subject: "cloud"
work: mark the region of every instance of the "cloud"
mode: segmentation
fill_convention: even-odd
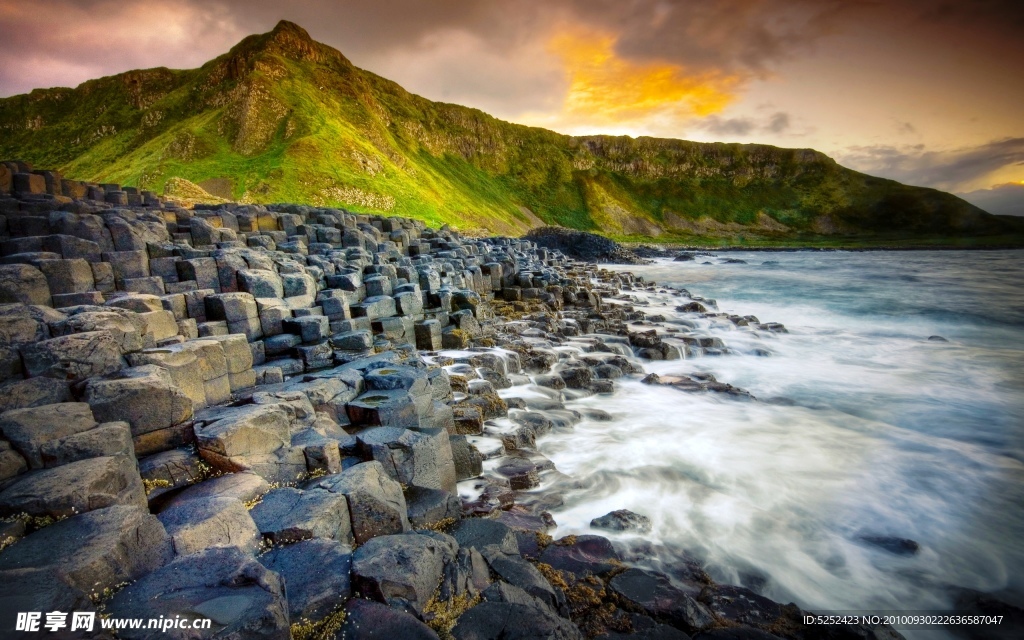
[[[739,83],[739,78],[714,72],[692,72],[679,65],[662,62],[635,62],[620,57],[614,49],[618,36],[610,33],[574,28],[556,31],[547,47],[563,64],[569,82],[559,114],[532,118],[550,126],[554,123],[560,124],[559,128],[603,127],[609,125],[623,127],[646,122],[653,118],[672,121],[707,116],[721,111],[734,100],[733,88]],[[532,117],[527,115],[518,119],[529,123]]]
[[[1005,30],[1018,36],[1024,25],[1024,6],[1017,0],[973,0],[967,3],[947,2],[938,3],[922,1],[911,4],[918,4],[918,17],[922,22],[943,26],[952,26],[957,28],[970,27],[980,27],[987,30]]]
[[[790,128],[791,123],[789,114],[782,112],[776,112],[771,118],[765,128],[767,131],[778,134],[783,132]]]
[[[125,4],[116,0],[46,0],[30,3],[11,0],[0,0],[0,96],[22,93],[38,87],[75,86],[88,79],[134,69],[158,66],[195,67],[227,50],[226,42],[235,43],[247,34],[237,26],[234,16],[224,7],[216,4],[186,3],[169,0],[146,0]]]
[[[998,215],[1005,215],[1024,216],[1024,182],[1020,183],[1009,183],[997,185],[990,189],[977,190],[965,193],[960,193],[956,195],[990,213]]]
[[[550,70],[543,64],[534,68],[535,56],[520,57],[520,53],[548,43],[555,31],[567,28],[613,36],[614,57],[639,66],[661,64],[683,68],[690,77],[720,76],[746,78],[768,74],[777,62],[788,59],[824,35],[836,3],[771,0],[720,0],[712,3],[665,0],[560,0],[520,0],[513,5],[501,0],[433,0],[429,3],[418,0],[313,0],[283,4],[278,0],[35,0],[0,0],[0,95],[9,95],[39,86],[74,85],[95,76],[112,74],[143,66],[193,67],[226,50],[246,34],[268,31],[279,19],[289,19],[307,28],[314,37],[341,50],[356,63],[376,71],[378,65],[394,70],[400,57],[420,70],[438,71],[456,49],[451,40],[476,43],[472,51],[461,50],[468,63],[479,57],[503,58],[505,71],[493,70],[499,77],[510,71],[525,78],[532,67],[546,77]],[[437,92],[454,95],[473,94],[474,78],[441,75],[435,83]],[[513,97],[519,87],[513,83],[503,95]],[[407,84],[412,74],[394,79]]]
[[[948,151],[929,151],[922,144],[900,147],[885,145],[853,147],[842,153],[836,153],[837,160],[847,166],[872,175],[880,175],[911,184],[949,190],[965,190],[1006,168],[1024,164],[1024,136],[993,141],[979,146]]]
[[[782,112],[776,112],[765,119],[760,119],[752,117],[741,117],[725,118],[714,115],[705,118],[694,124],[691,129],[695,131],[703,131],[728,140],[741,139],[756,134],[782,134],[788,131],[792,125],[790,113]]]

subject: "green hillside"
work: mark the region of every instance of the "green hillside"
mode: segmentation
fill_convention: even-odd
[[[224,55],[195,70],[150,69],[89,81],[74,89],[48,89],[0,100],[0,157],[22,159],[77,179],[128,184],[161,192],[170,177],[185,178],[216,196],[246,202],[296,202],[382,212],[498,233],[519,233],[544,223],[602,232],[622,239],[657,236],[660,241],[692,241],[695,237],[768,242],[787,239],[996,237],[1017,231],[1016,223],[995,218],[950,194],[908,186],[847,170],[818,151],[755,145],[693,143],[682,140],[601,136],[573,137],[500,121],[478,110],[424,99],[383,78],[353,66],[340,52],[312,40],[299,26],[283,21],[270,33],[248,37]]]

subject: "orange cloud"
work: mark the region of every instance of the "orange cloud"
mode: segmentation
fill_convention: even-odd
[[[568,28],[555,34],[548,43],[548,50],[561,60],[568,78],[568,88],[560,114],[534,114],[526,118],[538,124],[556,125],[563,129],[576,129],[581,126],[605,128],[609,126],[645,129],[654,124],[656,128],[720,112],[733,101],[740,78],[717,73],[691,73],[680,65],[659,61],[637,62],[619,57],[615,50],[617,36],[602,32]]]

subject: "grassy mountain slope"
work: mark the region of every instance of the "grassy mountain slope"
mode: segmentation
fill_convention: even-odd
[[[626,238],[656,236],[665,241],[688,241],[696,237],[767,241],[798,238],[996,236],[1015,232],[1015,225],[987,214],[950,194],[908,186],[847,170],[819,152],[758,145],[709,144],[667,139],[598,136],[574,137],[500,121],[478,110],[424,99],[383,78],[353,66],[340,52],[312,40],[299,26],[282,21],[272,32],[248,37],[225,54],[194,70],[149,69],[89,81],[74,89],[48,89],[0,100],[0,157],[25,159],[40,167],[57,167],[73,178],[129,184],[161,192],[170,177],[189,179],[216,196],[249,202],[296,202],[378,211],[500,233],[517,233],[546,222]]]

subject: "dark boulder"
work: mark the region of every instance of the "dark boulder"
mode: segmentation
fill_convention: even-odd
[[[572,622],[547,611],[527,605],[504,602],[489,602],[485,601],[471,608],[461,616],[452,631],[453,637],[457,640],[581,640],[585,637]]]
[[[334,540],[311,539],[292,544],[273,548],[258,559],[267,568],[277,573],[284,579],[287,589],[289,616],[293,624],[302,621],[317,622],[329,615],[351,596],[351,548]]]
[[[460,547],[471,547],[481,550],[489,546],[496,546],[502,553],[515,554],[519,552],[516,538],[512,530],[504,524],[493,520],[482,518],[470,518],[460,522],[452,529],[452,534]]]
[[[612,531],[633,531],[643,533],[651,531],[651,522],[649,517],[624,509],[611,512],[601,517],[592,519],[590,525],[594,528]]]
[[[284,583],[279,575],[265,568],[250,555],[235,548],[215,548],[180,558],[123,589],[109,601],[107,611],[115,618],[198,618],[208,618],[213,621],[214,637],[239,640],[258,639],[287,640],[291,637]],[[126,639],[163,637],[183,640],[195,638],[191,629],[172,629],[159,633],[144,629],[136,630],[120,629],[117,637]]]
[[[606,574],[621,566],[620,558],[612,546],[610,541],[604,537],[591,535],[583,535],[564,538],[548,546],[541,555],[540,561],[558,570],[570,573],[577,577]]]
[[[349,640],[439,640],[437,634],[429,627],[413,616],[374,601],[362,599],[352,599],[345,606],[346,616],[342,632],[335,638]]]
[[[400,606],[408,605],[420,614],[439,586],[445,565],[455,559],[459,545],[450,536],[409,533],[376,537],[357,549],[353,556],[353,586],[362,595],[384,603]]]
[[[535,242],[539,247],[560,251],[567,256],[576,260],[603,263],[636,264],[645,264],[646,261],[609,239],[598,235],[554,226],[546,226],[529,231],[524,238]]]
[[[641,611],[659,621],[670,624],[691,633],[708,628],[714,624],[714,618],[708,608],[681,590],[672,585],[667,576],[639,569],[631,568],[609,580],[609,588],[627,608]]]

